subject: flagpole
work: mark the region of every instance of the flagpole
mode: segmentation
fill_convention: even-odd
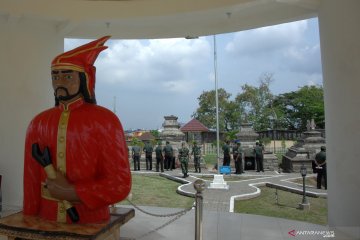
[[[214,69],[215,87],[215,93],[216,111],[216,133],[217,151],[217,170],[219,175],[220,173],[220,148],[219,143],[220,145],[219,134],[219,115],[218,96],[218,89],[217,70],[217,54],[216,39],[216,35],[213,35],[214,53]]]
[[[114,96],[113,101],[113,111],[116,115],[116,96]]]

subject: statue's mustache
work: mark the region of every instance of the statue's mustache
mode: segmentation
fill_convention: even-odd
[[[69,93],[67,88],[63,87],[59,86],[61,87],[57,87],[55,90],[54,95],[57,96],[59,90],[64,90],[66,94],[66,96],[69,96]]]
[[[55,98],[60,101],[67,101],[72,99],[77,96],[78,96],[79,92],[80,94],[80,88],[79,90],[76,94],[70,95],[68,89],[64,87],[60,86],[55,89],[54,94]],[[65,91],[65,96],[63,95],[58,96],[58,91],[59,91],[61,90]]]

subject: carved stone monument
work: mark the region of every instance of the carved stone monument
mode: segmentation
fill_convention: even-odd
[[[307,131],[303,133],[304,137],[298,141],[295,145],[290,147],[282,159],[282,168],[284,172],[300,172],[300,167],[304,164],[308,172],[312,172],[312,162],[315,158],[316,153],[320,151],[320,147],[325,145],[325,139],[321,136],[321,132],[315,131],[315,124],[313,118],[310,122],[309,120],[307,126]]]
[[[180,131],[180,125],[177,120],[179,118],[173,115],[169,115],[171,116],[164,116],[165,120],[162,126],[164,127],[164,129],[160,134],[160,138],[165,141],[176,142],[180,142],[184,140],[185,139],[185,135],[184,133]]]
[[[161,140],[165,143],[163,143],[164,146],[166,141],[169,141],[173,148],[174,152],[174,156],[178,156],[178,149],[181,148],[181,142],[185,140],[185,135],[184,133],[180,131],[180,125],[177,120],[178,118],[179,117],[172,115],[168,116],[164,116],[165,121],[162,125],[164,129],[163,130],[159,135]]]
[[[251,123],[243,123],[241,125],[239,133],[236,134],[237,138],[241,143],[241,147],[243,148],[244,152],[244,160],[243,158],[244,164],[244,170],[254,170],[256,169],[255,162],[255,157],[253,151],[257,138],[258,140],[259,134],[255,132],[253,128]],[[278,168],[278,160],[276,156],[271,152],[264,152],[264,160],[263,162],[264,170],[268,170],[272,171]]]

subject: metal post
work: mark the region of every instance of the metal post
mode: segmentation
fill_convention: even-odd
[[[276,150],[275,137],[275,131],[273,128],[273,134],[272,132],[273,138],[274,150],[273,152],[274,156],[276,154]]]
[[[194,187],[196,191],[195,198],[195,240],[202,240],[202,235],[203,237],[202,230],[202,222],[203,202],[203,197],[202,192],[205,188],[205,183],[203,180],[197,179],[193,184]]]
[[[216,40],[216,36],[214,35],[213,34],[214,53],[214,69],[215,87],[215,93],[216,111],[216,133],[217,151],[217,166],[218,174],[220,174],[220,150],[219,142],[220,144],[219,129],[219,112],[218,93],[218,88],[217,69],[217,55]]]
[[[303,195],[302,204],[308,204],[306,197],[306,193],[305,180],[305,176],[303,176]]]
[[[113,113],[117,114],[116,113],[116,96],[114,96],[114,97],[113,101],[114,99],[113,106]]]
[[[303,179],[303,196],[302,203],[299,204],[300,209],[305,210],[309,210],[310,206],[310,205],[307,200],[306,197],[305,179],[307,172],[307,170],[304,164],[303,163],[300,169],[300,172]]]

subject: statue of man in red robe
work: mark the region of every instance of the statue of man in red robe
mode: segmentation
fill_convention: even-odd
[[[73,223],[66,212],[66,203],[70,203],[75,208],[78,215],[77,223],[100,223],[108,221],[110,217],[109,206],[126,198],[131,188],[131,176],[126,145],[122,126],[117,116],[110,111],[96,104],[95,91],[95,70],[94,63],[99,53],[108,47],[103,45],[110,37],[103,37],[55,57],[51,66],[52,83],[55,99],[55,106],[39,114],[31,121],[26,134],[24,165],[24,207],[23,211],[25,215],[36,215],[48,220],[66,223]],[[54,178],[50,178],[44,168],[34,158],[34,146],[38,147],[39,154],[46,150],[51,160],[51,166],[55,169]]]

